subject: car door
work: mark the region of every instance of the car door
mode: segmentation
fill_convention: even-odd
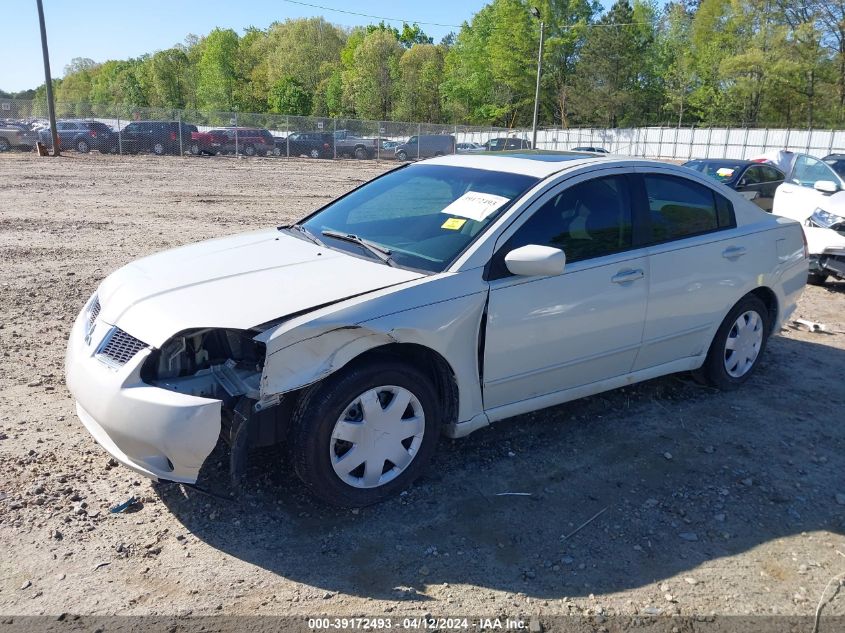
[[[729,308],[739,299],[740,289],[750,286],[752,275],[748,273],[747,259],[755,256],[754,250],[762,246],[755,243],[753,235],[737,235],[733,207],[729,200],[710,187],[672,172],[653,168],[642,173],[643,193],[647,196],[649,229],[647,235],[650,276],[648,306],[641,350],[634,365],[636,371],[664,365],[706,353],[712,336]]]
[[[765,197],[765,176],[761,165],[751,165],[740,175],[737,181],[736,190],[744,197],[758,206],[765,210],[771,210],[771,198]]]
[[[64,149],[72,147],[73,135],[75,132],[75,124],[68,122],[58,122],[56,127],[60,148]]]
[[[777,189],[783,182],[785,177],[783,173],[775,167],[768,165],[763,165],[761,168],[763,172],[763,186],[761,190],[761,198],[765,201],[765,206],[759,205],[766,211],[771,212],[773,207],[775,193]]]
[[[500,237],[488,270],[489,292],[483,359],[483,386],[485,410],[552,394],[552,400],[564,401],[563,392],[629,372],[640,345],[647,301],[648,263],[644,251],[637,247],[634,239],[631,177],[622,169],[612,169],[570,179],[545,195]],[[568,258],[563,274],[545,277],[516,276],[509,273],[503,259],[508,252],[531,243],[562,249]]]
[[[796,159],[787,180],[777,188],[774,201],[772,212],[776,214],[803,222],[820,206],[826,198],[826,194],[814,189],[814,184],[821,180],[833,181],[842,189],[843,181],[829,166],[822,161],[807,155],[799,155]]]

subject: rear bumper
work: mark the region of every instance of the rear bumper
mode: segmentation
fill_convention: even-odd
[[[105,363],[97,354],[98,348],[112,326],[98,320],[87,343],[85,337],[87,322],[84,311],[76,320],[68,342],[65,368],[67,385],[75,400],[78,417],[98,443],[118,461],[146,477],[194,484],[205,460],[214,448],[220,433],[221,401],[172,392],[145,384],[140,377],[140,370],[151,349],[143,349],[119,368]]]

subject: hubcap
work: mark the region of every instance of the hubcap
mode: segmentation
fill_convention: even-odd
[[[763,339],[763,320],[756,311],[747,311],[738,317],[728,334],[724,352],[724,365],[728,374],[736,379],[745,375],[753,366],[758,356]]]
[[[344,483],[357,488],[374,488],[385,484],[394,479],[408,467],[418,453],[425,430],[425,415],[421,404],[414,394],[402,387],[390,385],[373,388],[363,393],[348,405],[337,421],[332,433],[330,447],[330,458],[334,472]]]
[[[155,144],[154,149],[154,153],[159,154],[163,154],[164,152],[164,146],[161,144]]]

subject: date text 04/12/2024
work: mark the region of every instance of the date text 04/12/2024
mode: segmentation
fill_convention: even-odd
[[[358,618],[309,618],[308,627],[313,630],[352,630],[356,629],[373,630],[389,630],[393,629],[408,630],[521,630],[528,630],[528,625],[524,620],[517,618],[461,618],[409,617],[399,619],[375,617],[371,618],[362,617]]]

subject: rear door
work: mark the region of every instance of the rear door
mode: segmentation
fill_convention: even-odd
[[[749,272],[748,259],[757,257],[756,249],[763,248],[754,242],[754,236],[738,236],[732,203],[710,187],[667,170],[641,168],[643,188],[641,193],[647,197],[649,228],[646,238],[650,243],[648,252],[651,275],[649,287],[648,309],[641,348],[633,369],[637,371],[697,356],[707,351],[711,338],[727,311],[739,299],[738,292],[752,283],[754,275]]]
[[[765,176],[762,165],[750,165],[740,176],[737,183],[736,190],[747,199],[753,202],[764,210],[771,211],[772,198],[766,196]]]

